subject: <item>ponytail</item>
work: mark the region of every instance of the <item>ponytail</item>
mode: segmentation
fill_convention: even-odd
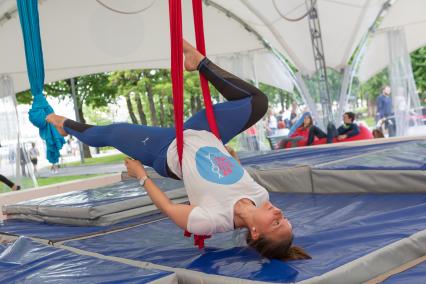
[[[308,259],[312,259],[312,258],[305,250],[298,246],[291,246],[287,251],[287,252],[282,259],[283,260],[297,260]]]
[[[257,251],[264,257],[271,259],[288,260],[295,260],[310,259],[312,258],[305,250],[300,247],[296,246],[292,246],[293,236],[290,239],[278,241],[273,241],[269,240],[262,236],[255,240],[251,238],[251,234],[248,232],[246,239],[248,245],[253,248]]]

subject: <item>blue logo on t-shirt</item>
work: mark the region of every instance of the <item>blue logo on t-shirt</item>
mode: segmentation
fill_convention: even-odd
[[[243,169],[235,159],[222,153],[219,149],[212,147],[201,147],[197,152],[195,157],[197,170],[202,177],[208,181],[220,184],[232,184],[240,180],[244,173]]]

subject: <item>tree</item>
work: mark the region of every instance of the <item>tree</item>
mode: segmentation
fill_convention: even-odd
[[[109,82],[111,85],[116,87],[117,92],[117,96],[124,96],[126,100],[126,103],[131,121],[135,124],[139,123],[135,114],[133,106],[133,98],[136,103],[136,108],[138,112],[140,123],[146,125],[147,123],[146,115],[143,108],[143,104],[141,98],[141,94],[139,88],[139,82],[142,77],[142,70],[129,70],[127,71],[119,71],[111,73],[109,78]]]
[[[107,73],[95,74],[74,78],[76,89],[76,95],[77,109],[82,123],[86,123],[86,121],[83,110],[83,105],[94,107],[92,108],[104,107],[115,100],[115,96],[116,90],[114,86],[110,85],[108,80],[109,74]],[[44,93],[46,96],[57,97],[60,99],[71,98],[71,80],[67,79],[47,84],[44,87]],[[17,95],[17,98],[20,103],[32,103],[32,97],[28,90]],[[84,156],[87,158],[91,157],[89,149],[87,145],[84,145]]]
[[[421,47],[423,48],[418,49],[412,53],[411,54],[411,60],[413,71],[414,76],[421,100],[422,105],[426,107],[426,47]]]

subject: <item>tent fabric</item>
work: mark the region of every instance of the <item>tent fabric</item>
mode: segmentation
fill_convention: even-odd
[[[421,36],[426,28],[426,16],[423,12],[426,8],[426,2],[421,0],[412,0],[408,1],[398,0],[392,6],[381,22],[380,25],[369,43],[365,54],[360,64],[358,74],[360,81],[366,81],[390,64],[389,52],[384,52],[388,50],[387,31],[395,29],[401,29],[405,30],[407,49],[410,53],[421,47],[426,45],[426,38]]]
[[[55,248],[41,244],[27,238],[20,238],[5,248],[0,248],[0,282],[3,283],[105,283],[154,283],[178,283],[174,273],[164,271],[143,269],[124,264],[76,254],[62,249]]]
[[[88,239],[66,242],[67,246],[111,256],[115,256],[178,268],[184,268],[206,273],[252,280],[285,283],[304,280],[321,275],[384,247],[411,236],[426,229],[424,211],[426,207],[426,194],[336,194],[328,195],[271,193],[271,200],[281,208],[293,224],[295,232],[295,243],[302,246],[313,256],[312,260],[285,262],[262,259],[252,250],[242,246],[235,246],[232,240],[232,233],[218,234],[207,240],[206,250],[200,252],[176,232],[180,231],[170,220],[166,220]],[[376,271],[372,268],[370,274],[363,275],[364,279],[369,279],[384,271]],[[383,264],[383,260],[374,258],[364,265]],[[424,237],[418,239],[420,247],[424,241]],[[399,254],[403,252],[407,245],[399,248]],[[393,266],[401,265],[388,260]]]
[[[40,24],[43,28],[41,36],[45,52],[46,82],[106,71],[142,68],[169,68],[170,62],[167,16],[168,10],[167,1],[121,1],[106,1],[106,4],[120,11],[144,10],[138,14],[126,15],[112,12],[94,1],[77,0],[70,2],[66,0],[46,0],[40,3]],[[279,1],[265,1],[247,0],[241,1],[209,0],[204,2],[204,12],[207,53],[211,56],[231,54],[265,49],[263,43],[249,30],[254,30],[305,73],[312,74],[315,69],[307,19],[297,22],[289,22],[280,17],[279,12],[295,17],[302,15],[306,10],[304,0]],[[359,41],[369,28],[386,0],[371,1],[367,0],[355,0],[335,1],[317,0],[327,66],[337,70],[345,66],[349,60]],[[16,6],[13,1],[4,1],[0,7],[2,54],[0,54],[0,74],[12,74],[17,92],[28,89],[28,82],[25,71],[22,39],[19,35],[19,24],[13,12]],[[183,1],[183,33],[191,42],[194,34],[191,19],[191,1]],[[230,17],[233,13],[239,18],[240,22]],[[152,26],[156,27],[156,33],[149,32]],[[278,11],[274,6],[274,2],[278,5]],[[75,28],[81,32],[74,33]],[[5,13],[13,16],[8,18]],[[126,29],[126,33],[119,32]]]

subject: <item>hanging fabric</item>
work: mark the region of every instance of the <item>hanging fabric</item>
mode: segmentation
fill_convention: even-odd
[[[183,147],[183,109],[184,105],[183,96],[183,48],[182,25],[182,15],[181,0],[169,0],[170,33],[171,39],[171,67],[172,89],[173,93],[174,115],[176,132],[177,148],[180,165],[182,163]]]
[[[204,35],[203,15],[202,8],[202,0],[193,0],[192,2],[194,22],[194,26],[196,38],[196,46],[198,51],[205,56],[206,56],[205,40]],[[207,120],[209,124],[212,133],[219,139],[221,139],[214,114],[208,82],[206,78],[200,73],[200,82],[204,101],[206,113]]]
[[[29,119],[35,126],[39,128],[39,133],[42,139],[46,141],[47,153],[47,158],[50,163],[58,163],[60,155],[59,152],[65,142],[64,138],[58,133],[56,129],[45,120],[47,115],[54,111],[47,101],[43,94],[44,76],[44,66],[40,34],[38,8],[38,0],[17,0],[17,4],[24,42],[28,76],[33,97],[32,107],[29,112]]]
[[[177,148],[180,165],[182,168],[183,145],[183,110],[184,106],[183,93],[183,54],[182,21],[182,9],[180,0],[169,0],[170,31],[171,41],[171,70],[174,110]],[[198,51],[204,55],[206,55],[205,48],[202,8],[202,0],[193,0],[193,12],[197,46]],[[205,106],[207,119],[212,133],[214,133],[220,140],[220,136],[214,115],[208,83],[206,79],[200,74],[201,85]],[[203,248],[205,239],[210,238],[208,235],[194,235],[194,244],[201,249]],[[192,234],[185,230],[184,236],[189,237]]]

